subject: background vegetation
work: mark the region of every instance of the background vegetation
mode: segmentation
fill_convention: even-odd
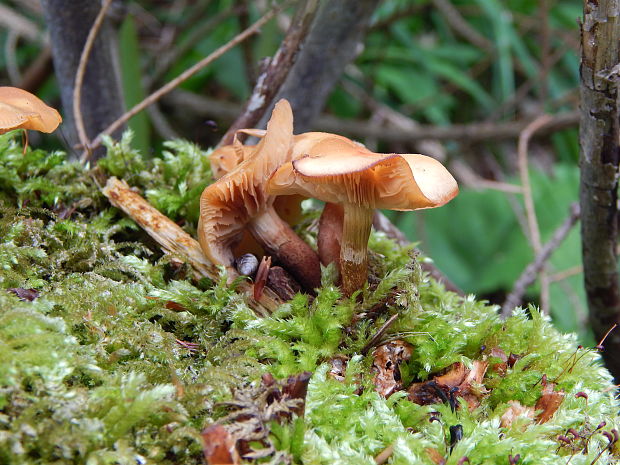
[[[461,1],[386,0],[378,4],[361,52],[330,95],[325,111],[335,131],[348,134],[381,151],[421,152],[440,157],[459,180],[463,190],[458,198],[440,210],[392,216],[399,227],[422,248],[461,290],[501,303],[522,271],[535,256],[521,196],[514,187],[519,183],[517,167],[517,139],[524,122],[542,113],[569,115],[569,121],[562,130],[548,131],[529,145],[532,190],[543,244],[566,217],[569,204],[577,200],[579,151],[575,115],[578,98],[578,31],[576,19],[581,15],[582,2],[473,0]],[[261,3],[238,1],[177,1],[171,2],[146,1],[112,5],[112,17],[117,23],[123,87],[127,107],[212,51],[258,17],[266,6]],[[151,110],[134,118],[129,124],[135,133],[133,145],[147,155],[157,152],[162,139],[178,135],[207,147],[215,145],[250,92],[262,57],[273,55],[281,41],[290,12],[267,24],[259,33],[190,79]],[[28,87],[48,101],[58,103],[58,92],[49,61],[49,48],[40,4],[33,1],[7,2],[2,6],[24,22],[4,20],[0,32],[0,82]],[[575,228],[552,256],[548,266],[551,314],[559,329],[578,332],[583,341],[591,342],[580,272],[579,230]],[[438,139],[423,139],[424,130],[409,141],[405,135],[419,124],[441,127],[462,124],[472,130],[456,136],[440,134]],[[196,94],[202,110],[181,103],[182,92]],[[539,303],[540,284],[529,287],[526,300]],[[49,137],[46,142],[32,141],[35,145],[59,146],[59,139]],[[363,137],[366,123],[377,129],[368,137]],[[472,124],[485,123],[484,132]]]

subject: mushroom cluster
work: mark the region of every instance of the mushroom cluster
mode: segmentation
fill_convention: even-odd
[[[232,145],[217,149],[211,157],[212,165],[218,174],[226,172],[217,182],[206,188],[201,199],[200,242],[208,258],[230,268],[234,260],[233,248],[245,229],[309,290],[319,285],[320,272],[316,253],[297,237],[286,222],[281,219],[274,206],[276,202],[294,209],[301,197],[312,197],[327,202],[319,226],[318,255],[322,264],[336,263],[341,272],[343,293],[350,295],[363,286],[367,278],[367,245],[375,209],[414,210],[442,206],[458,194],[457,183],[443,165],[431,157],[417,154],[389,154],[373,153],[358,143],[339,135],[317,132],[292,135],[292,114],[288,102],[281,100],[276,106],[266,131],[248,130],[243,131],[263,139],[255,146],[244,146],[236,139]],[[281,200],[294,195],[289,201]]]

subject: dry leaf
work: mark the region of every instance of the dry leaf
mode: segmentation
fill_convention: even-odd
[[[508,401],[509,406],[505,413],[501,416],[500,421],[500,426],[504,428],[510,427],[514,421],[518,418],[526,417],[524,418],[534,419],[535,411],[532,407],[523,406],[520,402],[515,400]]]
[[[396,391],[403,388],[399,366],[401,363],[410,359],[412,354],[412,345],[400,340],[395,340],[376,348],[373,354],[374,359],[372,368],[375,373],[373,380],[375,386],[375,390],[382,396],[387,398]]]
[[[219,424],[215,424],[208,427],[201,433],[203,440],[203,452],[207,465],[237,465],[241,463],[240,457],[235,447],[235,442],[231,435],[225,427]]]
[[[555,383],[549,383],[544,385],[541,397],[538,400],[535,406],[535,410],[543,410],[536,417],[538,424],[546,423],[555,413],[563,401],[565,394],[563,390],[555,391]]]
[[[408,390],[408,396],[411,401],[421,405],[426,405],[445,402],[449,403],[454,411],[457,405],[456,397],[462,397],[467,401],[469,409],[472,410],[480,404],[480,399],[488,392],[482,384],[483,379],[489,363],[485,361],[474,361],[471,369],[466,368],[464,364],[460,362],[454,363],[445,374],[437,376],[427,382],[421,383],[413,383]]]
[[[446,461],[444,457],[437,449],[433,448],[426,448],[425,451],[431,460],[431,461],[437,465],[445,465]]]

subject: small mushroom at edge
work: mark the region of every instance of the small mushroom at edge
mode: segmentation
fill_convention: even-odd
[[[302,240],[297,236],[287,223],[279,217],[273,206],[276,197],[265,193],[265,184],[269,176],[282,164],[290,161],[292,140],[293,118],[290,106],[286,100],[281,100],[275,106],[264,137],[249,156],[234,169],[206,188],[201,196],[200,217],[198,228],[199,241],[205,254],[212,262],[225,265],[232,274],[236,276],[232,248],[241,238],[243,231],[247,228],[269,255],[273,256],[303,284],[306,289],[312,289],[320,285],[320,268],[317,254]]]
[[[49,133],[53,132],[58,126],[62,120],[58,111],[44,103],[43,101],[31,93],[21,89],[13,87],[0,87],[0,135],[15,129],[29,129]]]
[[[417,154],[377,154],[344,137],[326,135],[307,148],[307,155],[283,165],[272,175],[267,186],[267,192],[274,195],[299,194],[342,205],[344,213],[340,258],[343,291],[348,296],[362,287],[367,278],[367,247],[374,209],[413,210],[438,207],[446,203],[458,194],[457,183],[443,165],[433,158]]]

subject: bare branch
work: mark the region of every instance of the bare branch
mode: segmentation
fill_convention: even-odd
[[[298,51],[310,28],[318,7],[318,0],[305,0],[300,5],[296,15],[293,19],[288,31],[277,52],[266,67],[258,77],[252,93],[242,113],[229,128],[221,140],[220,145],[227,145],[232,143],[234,135],[239,129],[255,127],[262,117],[287,77],[295,61]]]
[[[502,307],[501,313],[504,318],[508,317],[513,312],[514,308],[520,304],[527,287],[534,283],[537,277],[552,254],[560,245],[569,233],[580,217],[580,209],[577,203],[571,205],[569,215],[563,223],[556,229],[551,238],[541,249],[535,258],[533,262],[528,265],[517,280],[511,292],[507,297]]]
[[[88,148],[89,142],[85,127],[81,109],[81,92],[86,68],[94,42],[103,22],[107,11],[113,0],[105,0],[89,32],[81,55],[76,73],[73,94],[73,109],[76,127],[79,139],[82,147]]]
[[[0,4],[0,26],[1,26],[33,42],[47,42],[47,38],[45,36],[39,29],[37,25],[29,19],[21,15],[6,5]]]
[[[315,120],[312,126],[313,130],[343,134],[353,138],[362,140],[368,137],[373,137],[381,141],[396,143],[411,143],[430,139],[439,140],[452,140],[472,142],[482,142],[486,141],[516,139],[532,120],[520,120],[512,122],[478,122],[466,124],[457,124],[445,126],[425,125],[419,125],[405,130],[393,127],[378,127],[368,121],[339,119],[333,116],[325,114]],[[225,122],[233,120],[240,113],[240,105],[214,99],[183,90],[176,90],[165,99],[173,106],[184,109],[202,117],[219,117]],[[576,127],[579,121],[579,112],[572,111],[553,115],[551,120],[537,131],[534,137],[541,137],[567,128]]]
[[[581,80],[580,163],[581,173],[580,188],[582,248],[585,287],[592,326],[596,337],[600,337],[614,324],[620,322],[620,292],[617,253],[619,212],[618,207],[618,173],[620,162],[620,109],[619,105],[620,19],[617,0],[584,0],[584,18],[581,24],[581,55],[580,76]],[[620,379],[620,334],[616,332],[609,336],[603,356],[608,367],[616,379]]]
[[[275,7],[268,12],[251,26],[247,29],[243,31],[228,42],[191,67],[186,70],[180,75],[151,94],[124,114],[111,124],[96,137],[88,149],[92,150],[100,146],[102,141],[103,136],[110,134],[138,113],[171,91],[183,82],[211,63],[244,40],[254,34],[278,12],[281,8]],[[82,163],[86,162],[89,157],[89,151],[85,151],[81,159]]]
[[[450,26],[462,37],[474,45],[488,52],[492,52],[495,48],[492,42],[475,30],[462,16],[456,7],[449,0],[433,0],[433,4],[443,15]]]
[[[528,149],[529,141],[534,133],[546,124],[553,118],[549,115],[541,115],[529,124],[522,132],[519,137],[518,144],[518,164],[527,221],[529,234],[528,234],[530,242],[534,250],[535,256],[541,253],[542,246],[539,227],[533,200],[531,185],[529,176],[528,159]],[[540,270],[541,278],[541,306],[543,313],[547,314],[549,310],[549,286],[544,267]]]

